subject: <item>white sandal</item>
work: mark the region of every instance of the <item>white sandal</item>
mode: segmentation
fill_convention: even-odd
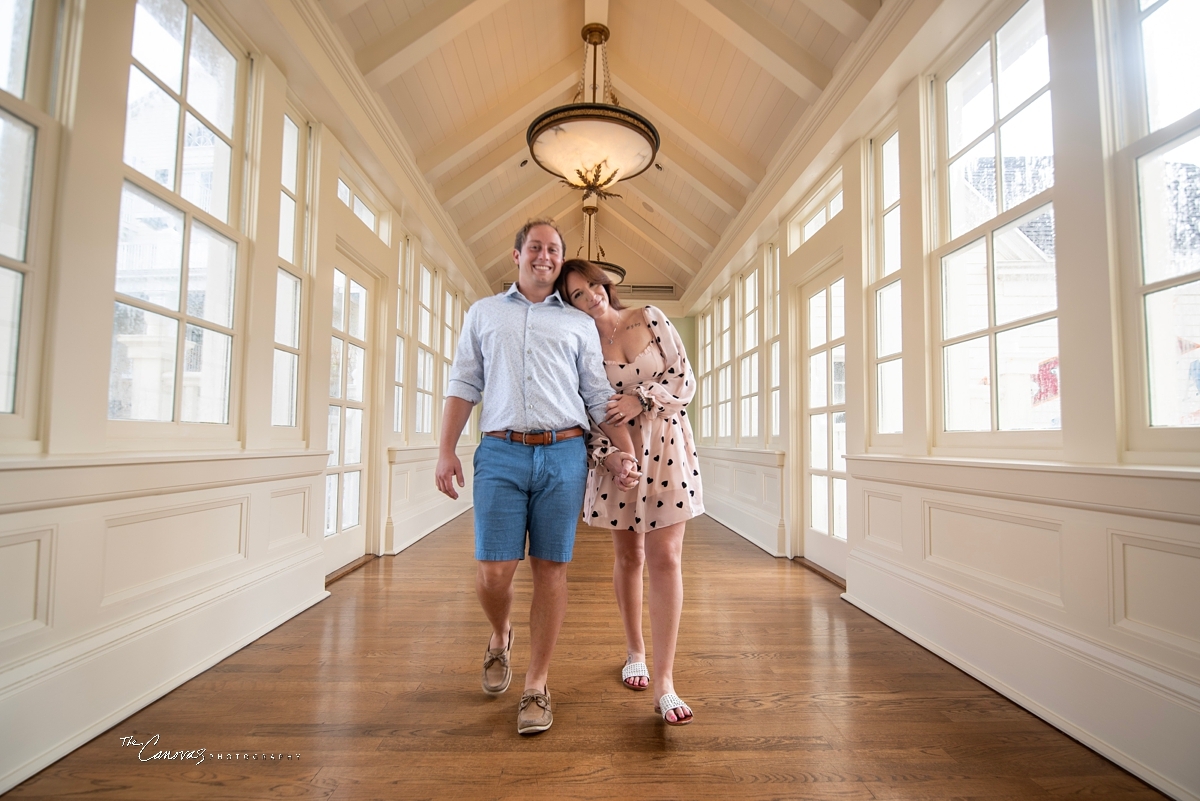
[[[633,662],[627,662],[621,670],[622,683],[628,688],[635,691],[642,691],[647,689],[648,685],[644,686],[632,685],[628,683],[629,678],[642,677],[649,679],[649,673],[646,663],[641,661]]]
[[[690,713],[692,710],[675,693],[667,693],[661,696],[655,707],[655,712],[660,714],[667,725],[677,726],[686,725],[692,722],[694,718],[694,713],[682,720],[678,719],[674,721],[669,720],[665,714],[669,711],[679,709],[687,709]]]

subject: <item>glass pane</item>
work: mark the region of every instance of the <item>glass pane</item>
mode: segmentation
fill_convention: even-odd
[[[284,351],[274,350],[272,406],[272,425],[292,427],[296,426],[296,400],[298,373],[298,355]]]
[[[344,473],[343,483],[342,506],[342,531],[353,527],[359,524],[360,490],[360,481],[361,473],[357,471]]]
[[[1004,209],[1008,209],[1052,186],[1054,182],[1054,162],[1050,92],[1047,91],[1000,128],[1001,152],[1003,163]]]
[[[342,340],[337,337],[332,337],[331,348],[330,377],[330,389],[329,393],[331,398],[341,398],[342,378],[342,365],[344,349],[344,344]]]
[[[823,351],[811,356],[809,360],[809,408],[815,408],[824,407],[827,403],[827,353]]]
[[[117,292],[173,310],[179,310],[183,247],[183,213],[130,183],[124,183],[120,212],[120,225],[115,288]]]
[[[283,185],[290,193],[295,194],[297,189],[297,172],[299,127],[285,114],[283,136],[283,157],[281,181]]]
[[[835,340],[841,338],[845,335],[845,314],[844,291],[844,279],[839,279],[830,286],[830,302],[831,310],[830,339]]]
[[[418,314],[418,340],[421,344],[432,345],[432,328],[431,315],[429,310],[423,307],[419,307]]]
[[[132,55],[175,92],[179,92],[183,60],[183,44],[187,15],[187,6],[180,0],[139,0],[136,7],[132,49]]]
[[[345,415],[344,464],[349,465],[360,464],[362,460],[362,431],[363,409],[346,407]]]
[[[903,429],[902,360],[897,359],[877,365],[877,432],[881,434],[900,433]]]
[[[433,368],[432,355],[423,349],[418,349],[417,368],[417,388],[428,392],[432,392],[433,372]]]
[[[394,432],[399,433],[403,431],[404,408],[404,395],[402,386],[395,386],[394,391]]]
[[[373,231],[375,230],[375,215],[356,194],[353,201],[353,209],[356,216]]]
[[[882,254],[881,277],[892,274],[901,267],[901,248],[900,215],[901,210],[898,206],[883,217],[881,256]]]
[[[223,424],[228,422],[228,416],[232,339],[229,335],[188,324],[184,346],[184,368],[182,388],[181,421],[186,422],[215,423]]]
[[[431,397],[423,392],[418,392],[416,398],[415,421],[415,433],[431,433],[430,415],[431,405],[427,405],[426,401]]]
[[[837,215],[843,209],[843,191],[838,191],[831,200],[829,206],[829,217],[831,218]]]
[[[361,340],[365,338],[367,294],[366,290],[356,282],[351,279],[350,284],[348,314],[348,332],[351,336]]]
[[[770,357],[770,387],[779,387],[781,382],[780,357],[781,350],[779,341],[776,341],[771,344]]]
[[[1055,310],[1057,304],[1055,258],[1055,228],[1053,206],[1045,206],[998,230],[993,239],[993,248],[996,325],[1002,325],[1015,320]]]
[[[811,495],[810,499],[811,507],[811,527],[815,530],[822,533],[828,533],[829,500],[828,495],[828,477],[821,475],[811,475]]]
[[[333,306],[332,317],[334,330],[345,331],[345,312],[346,276],[339,270],[335,269],[332,302]]]
[[[396,341],[395,380],[398,383],[403,383],[404,379],[404,370],[405,362],[404,355],[405,343],[403,337],[397,336]]]
[[[299,279],[284,270],[278,270],[275,325],[275,343],[294,348],[299,348],[299,334],[301,291],[301,283]]]
[[[189,56],[187,102],[228,137],[232,135],[236,89],[237,60],[200,19],[193,17],[193,26]]]
[[[949,346],[944,349],[944,423],[946,431],[991,431],[991,388],[990,384],[989,341],[986,336]]]
[[[828,420],[827,415],[823,414],[810,415],[810,436],[809,440],[810,462],[810,468],[823,470],[828,468]]]
[[[877,338],[876,357],[882,357],[897,353],[902,349],[901,285],[898,280],[877,291]]]
[[[780,391],[776,389],[770,393],[770,404],[771,436],[777,436],[781,433],[780,424]],[[705,407],[704,411],[707,416],[709,410]]]
[[[833,536],[844,541],[847,537],[847,481],[843,479],[833,478]]]
[[[1150,283],[1200,270],[1200,136],[1178,144],[1173,143],[1138,160],[1143,271],[1143,282]]]
[[[362,401],[363,397],[365,352],[361,347],[348,343],[347,376],[346,399],[352,401]]]
[[[166,188],[175,190],[175,167],[180,104],[134,66],[130,66],[130,74],[124,147],[124,162]]]
[[[296,202],[285,192],[281,190],[280,195],[280,209],[278,255],[283,260],[292,264],[296,264],[295,251],[296,225]]]
[[[25,83],[32,23],[32,12],[33,0],[1,0],[0,5],[0,89],[20,98],[24,98]]]
[[[808,221],[803,228],[803,236],[804,240],[808,240],[812,236],[824,226],[826,221],[826,211],[823,206],[813,218]]]
[[[345,204],[349,206],[351,202],[351,192],[348,186],[343,180],[339,178],[337,185],[338,198]]]
[[[15,409],[16,378],[23,291],[23,274],[0,266],[0,413],[13,413]]]
[[[886,209],[898,201],[900,196],[899,177],[898,131],[884,142],[881,149],[882,208]]]
[[[748,313],[744,319],[744,349],[747,350],[758,346],[758,312],[755,310]]]
[[[174,386],[178,324],[176,320],[121,303],[115,303],[109,394],[109,419],[126,420],[169,421],[173,419]]]
[[[25,261],[30,199],[32,183],[36,129],[19,119],[0,109],[0,186],[4,187],[0,200],[0,255],[19,261]]]
[[[826,342],[827,324],[827,299],[826,291],[823,290],[809,298],[809,348],[822,345]]]
[[[325,512],[325,536],[330,536],[337,533],[337,515],[339,474],[326,475]]]
[[[188,112],[186,116],[181,186],[180,195],[223,222],[228,222],[231,150],[228,144]]]
[[[971,332],[985,329],[989,326],[987,256],[985,239],[981,238],[942,258],[942,319],[943,337],[947,339]]]
[[[846,402],[846,375],[845,356],[846,348],[844,344],[831,349],[832,363],[832,390],[831,405],[842,404]]]
[[[423,264],[420,269],[420,281],[419,294],[420,304],[428,308],[432,308],[432,274]]]
[[[846,471],[846,465],[846,412],[834,412],[832,416],[832,447],[833,453],[832,468],[837,471]]]
[[[330,452],[327,464],[331,466],[336,466],[340,463],[341,445],[341,406],[331,405],[328,407],[327,426],[327,448]]]
[[[990,135],[949,166],[949,195],[951,226],[951,240],[996,216],[996,176],[995,135]]]
[[[1200,426],[1200,281],[1190,283],[1147,295],[1145,305],[1150,405],[1150,421],[1152,426]]]
[[[1048,53],[1042,0],[1030,0],[997,32],[998,89],[1000,117],[1005,116],[1049,81]]]
[[[1200,28],[1200,5],[1193,0],[1173,0],[1162,5],[1142,22],[1143,55],[1145,70],[1147,108],[1149,126],[1152,131],[1169,124],[1200,107],[1200,81],[1183,79],[1183,76],[1200,74],[1200,51],[1196,46],[1196,33]]]
[[[757,279],[757,269],[746,276],[744,280],[744,289],[743,293],[744,311],[748,313],[751,310],[757,308],[758,302]]]
[[[991,69],[990,43],[985,43],[946,83],[946,100],[948,131],[948,155],[953,155],[986,130],[994,121]]]
[[[1057,320],[1053,319],[999,333],[996,337],[997,359],[997,398],[1000,430],[1057,429],[1061,427],[1060,392]]]
[[[232,326],[236,261],[236,243],[207,227],[197,222],[193,223],[189,255],[187,309],[188,314],[228,327]]]

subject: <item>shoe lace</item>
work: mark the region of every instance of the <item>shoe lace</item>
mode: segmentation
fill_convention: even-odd
[[[522,711],[532,702],[543,709],[549,709],[549,697],[543,694],[536,692],[526,692],[522,697],[520,704],[520,711]]]

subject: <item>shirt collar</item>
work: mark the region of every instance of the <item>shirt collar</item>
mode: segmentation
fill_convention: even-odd
[[[534,304],[519,291],[517,282],[513,282],[509,289],[505,292],[506,297],[515,297],[526,303],[533,305],[539,305]],[[560,306],[566,306],[557,290],[554,290],[542,303],[553,301]]]

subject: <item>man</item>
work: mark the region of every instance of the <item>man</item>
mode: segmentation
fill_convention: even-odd
[[[511,680],[510,660],[513,638],[510,616],[515,568],[524,557],[527,531],[534,591],[530,611],[531,655],[518,715],[518,733],[533,734],[549,729],[553,719],[547,682],[550,660],[568,606],[566,577],[585,488],[587,461],[584,432],[589,428],[588,414],[600,424],[612,391],[605,374],[599,340],[592,319],[565,303],[553,287],[563,264],[564,241],[551,220],[533,220],[516,235],[513,258],[518,267],[518,279],[508,292],[478,301],[466,315],[447,390],[435,477],[438,490],[456,499],[455,483],[464,487],[463,468],[454,451],[473,406],[487,394],[479,424],[484,434],[474,456],[476,594],[493,629],[484,660],[482,686],[489,695],[504,693]]]

